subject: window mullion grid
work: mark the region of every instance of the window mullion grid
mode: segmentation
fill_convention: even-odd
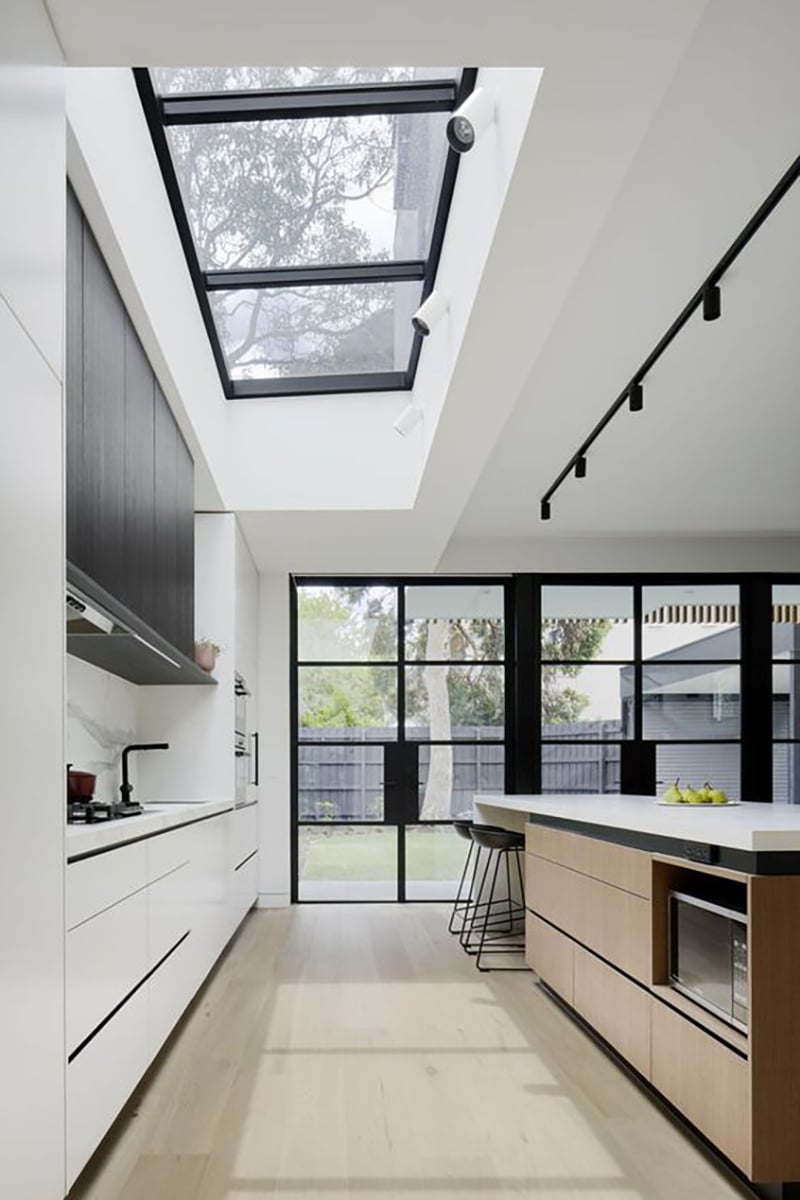
[[[406,736],[405,657],[406,651],[405,624],[405,586],[398,585],[396,591],[397,637],[397,741],[399,747],[403,748],[407,745]],[[406,856],[405,821],[397,827],[397,900],[403,903],[406,899]]]
[[[425,279],[426,261],[420,260],[331,264],[318,264],[307,266],[288,266],[208,271],[203,274],[206,291],[264,289],[291,287],[333,286],[393,282],[421,282]]]
[[[274,91],[260,90],[184,95],[170,94],[157,96],[162,123],[166,126],[177,125],[222,124],[276,120],[328,119],[380,115],[451,112],[457,107],[459,91],[456,81],[421,81],[417,80],[370,85],[334,85],[312,88],[294,88]]]

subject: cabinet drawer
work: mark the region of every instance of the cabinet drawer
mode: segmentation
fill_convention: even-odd
[[[649,854],[612,843],[539,825],[531,824],[526,828],[526,848],[527,852],[648,899],[651,893],[651,859]]]
[[[191,934],[154,973],[148,981],[148,1059],[152,1061],[193,997],[196,989],[196,968],[192,955]]]
[[[107,1025],[66,1068],[66,1118],[67,1188],[71,1186],[137,1084],[147,1066],[147,986],[139,989]]]
[[[191,857],[191,835],[189,829],[178,828],[148,839],[145,844],[147,851],[147,878],[151,883],[189,861]]]
[[[235,869],[258,847],[258,805],[252,805],[234,810],[231,816],[231,867]]]
[[[526,961],[533,971],[571,1005],[573,1002],[573,965],[574,943],[568,938],[532,914],[526,913]]]
[[[652,1015],[652,1056],[651,1079],[654,1086],[727,1156],[747,1173],[751,1160],[749,1066],[747,1061],[659,1001],[654,1000]]]
[[[143,889],[68,932],[66,939],[66,1020],[67,1054],[71,1053],[109,1014],[142,979],[147,972],[147,890]]]
[[[234,903],[236,911],[236,924],[238,924],[256,901],[258,892],[258,852],[243,864],[234,874]]]
[[[147,970],[152,969],[187,931],[191,926],[191,887],[190,864],[186,863],[162,877],[148,887],[148,943]]]
[[[581,947],[576,945],[574,955],[574,1007],[597,1031],[607,1041],[646,1078],[650,1078],[651,1071],[650,1050],[652,998],[649,994]]]
[[[68,930],[123,899],[146,885],[147,875],[146,842],[140,842],[120,847],[68,865],[66,871],[66,925]]]
[[[526,902],[529,908],[641,982],[650,985],[651,959],[650,903],[643,898],[533,855],[526,855]]]

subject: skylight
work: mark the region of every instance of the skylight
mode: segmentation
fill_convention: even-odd
[[[448,116],[475,86],[475,68],[310,68],[242,67],[136,70],[135,76],[224,389],[228,398],[411,388],[423,340],[413,329],[410,318],[433,287],[459,159],[444,136]]]

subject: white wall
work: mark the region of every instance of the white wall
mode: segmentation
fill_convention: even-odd
[[[289,580],[284,572],[262,572],[260,579],[260,635],[259,720],[262,737],[260,798],[259,907],[288,905],[290,892],[290,690],[289,621],[290,605]]]
[[[169,751],[139,754],[139,799],[145,801],[184,799],[218,799],[233,802],[235,785],[233,748],[235,643],[235,517],[227,512],[196,515],[195,520],[195,636],[207,637],[224,647],[213,672],[218,686],[143,686],[139,688],[139,733],[144,741],[169,741]]]
[[[0,1167],[2,1193],[17,1200],[59,1200],[64,1190],[64,917],[63,908],[65,795],[63,705],[64,695],[64,564],[62,370],[65,203],[65,167],[63,81],[59,50],[42,6],[32,3],[4,5],[0,21],[0,160],[4,165],[0,202],[0,356],[5,414],[0,477],[0,620],[4,632],[3,675],[5,702],[0,730],[0,753],[6,766],[26,770],[23,788],[4,789],[0,849]]]
[[[107,802],[120,801],[121,757],[124,746],[138,741],[138,689],[136,685],[68,654],[66,676],[67,694],[66,759],[77,770],[88,771],[96,775],[95,799]],[[130,779],[136,789],[136,755],[130,757]]]
[[[800,570],[800,537],[608,537],[553,536],[540,538],[466,537],[452,538],[437,566],[437,571],[454,573],[563,572],[603,571],[614,572],[647,571],[774,572]]]

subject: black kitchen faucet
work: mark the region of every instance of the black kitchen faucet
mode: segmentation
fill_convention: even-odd
[[[156,750],[164,750],[169,749],[169,743],[153,743],[149,744],[133,744],[125,746],[122,753],[122,783],[120,790],[122,797],[122,804],[127,805],[131,803],[131,795],[133,788],[129,781],[128,774],[128,756],[131,751]]]

